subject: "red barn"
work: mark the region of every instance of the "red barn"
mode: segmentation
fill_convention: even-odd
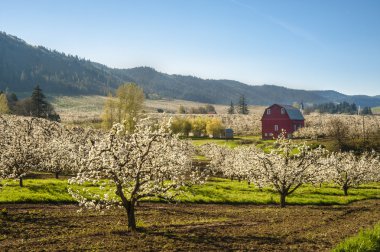
[[[293,132],[302,127],[304,127],[304,118],[300,110],[294,107],[289,105],[284,105],[274,104],[267,108],[266,108],[261,120],[262,122],[262,139],[270,139],[277,138],[281,131],[285,130],[287,134],[287,137],[291,137]]]

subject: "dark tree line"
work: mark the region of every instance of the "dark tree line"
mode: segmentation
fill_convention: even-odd
[[[330,102],[331,103],[326,103],[314,105],[310,107],[305,108],[305,113],[307,114],[311,112],[327,113],[332,114],[356,114],[360,113],[361,114],[371,115],[372,113],[371,108],[369,107],[363,107],[359,112],[359,110],[358,106],[354,103],[343,102],[338,104]]]
[[[31,96],[27,98],[19,100],[15,93],[9,93],[5,91],[0,91],[0,94],[5,93],[8,103],[10,113],[16,115],[29,116],[48,119],[54,121],[60,121],[60,117],[55,111],[53,106],[48,102],[39,85],[37,85],[34,89]]]

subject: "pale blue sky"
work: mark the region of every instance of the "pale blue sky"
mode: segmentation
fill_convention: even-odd
[[[205,78],[238,80],[248,84],[272,84],[301,89],[332,89],[348,94],[357,94],[380,95],[380,0],[263,0],[259,1],[237,0],[137,0],[133,1],[101,0],[0,0],[0,30],[19,37],[31,44],[44,46],[118,68],[127,68],[139,66],[151,66],[164,73],[192,75]]]

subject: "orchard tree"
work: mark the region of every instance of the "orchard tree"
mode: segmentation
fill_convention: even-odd
[[[115,124],[108,134],[91,144],[88,157],[83,161],[76,177],[70,180],[71,183],[77,183],[81,184],[88,181],[100,186],[104,193],[95,195],[81,191],[69,191],[79,201],[82,206],[100,209],[115,206],[122,206],[126,210],[128,218],[128,226],[131,231],[136,231],[135,207],[137,202],[143,198],[154,197],[173,199],[185,184],[198,182],[200,177],[198,172],[192,169],[191,161],[193,150],[188,142],[181,140],[170,132],[170,123],[163,123],[158,126],[145,123],[143,119],[136,127],[132,134],[123,124]]]
[[[221,176],[226,176],[225,173],[225,169],[227,161],[226,160],[229,155],[230,155],[231,151],[231,149],[220,146],[214,143],[209,143],[201,146],[200,147],[200,151],[202,155],[209,159],[209,168],[212,175]]]
[[[7,178],[19,179],[20,188],[23,186],[23,178],[27,173],[33,169],[36,169],[41,159],[42,152],[41,148],[41,144],[44,140],[44,131],[38,124],[38,118],[25,118],[13,116],[2,116],[0,119],[0,165],[3,175]]]
[[[319,183],[323,178],[324,172],[321,166],[321,158],[325,153],[324,149],[320,148],[312,149],[305,144],[300,145],[293,143],[291,139],[286,139],[286,133],[282,132],[275,144],[275,148],[268,154],[263,152],[259,154],[259,169],[258,176],[254,180],[259,187],[270,186],[274,188],[280,195],[280,203],[281,207],[286,207],[286,197],[294,192],[302,185],[306,183]],[[257,165],[257,161],[255,161],[253,165]]]
[[[364,153],[360,155],[356,155],[352,152],[336,152],[331,154],[328,158],[327,166],[329,167],[328,172],[328,178],[341,187],[346,197],[348,194],[348,190],[353,187],[369,182],[374,182],[378,181],[379,175],[379,161],[377,156],[373,153]]]

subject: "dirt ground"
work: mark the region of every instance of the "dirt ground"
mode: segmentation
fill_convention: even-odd
[[[100,251],[280,251],[328,251],[346,237],[354,235],[362,228],[371,227],[380,220],[380,200],[367,200],[344,206],[289,206],[284,209],[274,206],[237,205],[167,204],[142,203],[138,208],[137,217],[140,228],[138,233],[129,233],[126,224],[126,218],[123,209],[112,210],[102,213],[90,211],[77,212],[79,208],[74,205],[34,205],[30,204],[14,205],[0,205],[0,209],[8,209],[0,214],[0,251],[79,251],[83,250]]]

